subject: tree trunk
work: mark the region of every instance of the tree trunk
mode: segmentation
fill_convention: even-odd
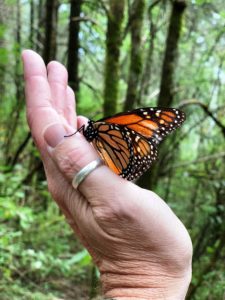
[[[155,34],[156,30],[154,22],[153,24],[152,12],[153,11],[149,10],[149,42],[146,59],[145,62],[142,76],[140,86],[140,91],[138,100],[138,104],[141,105],[143,97],[148,95],[149,87],[151,83],[152,67],[153,57],[155,38]]]
[[[180,36],[182,17],[187,3],[183,0],[175,0],[173,3],[168,32],[167,37],[166,47],[162,69],[160,92],[158,99],[158,106],[166,107],[172,105],[173,98],[174,82],[173,80],[176,63],[178,45]],[[138,185],[144,188],[151,189],[155,187],[160,176],[160,169],[165,163],[165,159],[168,153],[168,144],[166,141],[160,148],[159,156],[158,160],[153,167],[144,174],[138,181]],[[174,160],[171,156],[170,161]]]
[[[1,2],[3,3],[0,2],[0,26],[2,29],[1,33],[0,34],[0,49],[4,50],[6,46],[5,43],[5,30],[4,28],[6,24],[5,23],[5,11],[6,13],[5,3]],[[0,62],[0,99],[2,99],[2,97],[4,94],[5,87],[4,84],[5,72],[6,66],[6,62],[2,60]],[[6,53],[6,50],[5,51]]]
[[[34,1],[32,0],[30,0],[30,35],[29,40],[31,49],[35,48],[34,47]]]
[[[174,88],[174,71],[176,66],[177,52],[180,35],[183,14],[186,7],[186,0],[174,0],[172,10],[168,32],[166,44],[166,48],[165,53],[162,70],[160,89],[158,100],[158,106],[165,106],[163,107],[171,106],[173,100]]]
[[[11,109],[12,109],[10,123],[8,124],[8,128],[6,136],[5,148],[5,152],[6,164],[10,165],[13,157],[12,152],[12,146],[13,138],[16,132],[18,123],[19,121],[21,111],[24,105],[23,96],[23,91],[20,67],[21,69],[21,9],[21,5],[20,0],[17,0],[16,3],[16,39],[15,37],[16,43],[15,60],[14,81],[16,90],[15,95],[16,102],[15,103]]]
[[[55,59],[56,58],[57,44],[57,31],[58,11],[58,6],[59,8],[58,0],[46,0],[46,10],[45,31],[45,36],[43,53],[43,57],[46,64],[50,61]]]
[[[71,0],[70,3],[71,3],[70,12],[69,38],[68,43],[68,62],[67,66],[68,70],[68,77],[69,83],[72,88],[76,94],[76,101],[78,100],[79,82],[79,37],[80,23],[79,19],[81,11],[82,0]]]
[[[121,28],[124,14],[125,0],[110,0],[110,6],[108,14],[108,20],[106,38],[106,48],[105,69],[104,92],[104,116],[115,114],[117,106],[118,89],[119,81],[119,61],[120,57],[121,35]]]
[[[132,109],[137,104],[139,96],[139,86],[142,70],[142,60],[141,37],[142,27],[144,12],[145,4],[145,0],[135,0],[132,7],[131,12],[130,22],[131,38],[131,44],[130,65],[128,83],[126,98],[124,105],[124,110],[126,111]]]
[[[38,28],[36,40],[36,51],[39,53],[43,53],[43,48],[44,40],[43,36],[44,22],[44,16],[43,18],[44,13],[44,9],[43,0],[39,0],[37,7],[38,15],[38,19],[37,24],[38,22]]]

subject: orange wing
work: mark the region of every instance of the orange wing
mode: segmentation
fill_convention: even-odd
[[[151,139],[155,143],[159,143],[162,139],[165,136],[173,130],[177,128],[182,124],[185,119],[185,114],[181,111],[177,109],[171,108],[160,108],[142,108],[134,110],[130,112],[117,114],[111,117],[105,118],[100,121],[102,121],[113,124],[117,124],[125,127],[130,129],[143,136],[147,139]]]

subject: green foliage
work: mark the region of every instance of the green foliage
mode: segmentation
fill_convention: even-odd
[[[53,294],[51,292],[51,284],[47,285],[42,284],[46,279],[53,277],[55,281],[57,278],[70,281],[76,280],[81,281],[86,278],[85,270],[91,263],[90,257],[86,250],[83,250],[79,244],[73,236],[73,234],[56,206],[46,193],[46,185],[42,183],[36,187],[36,198],[34,202],[28,198],[28,193],[34,193],[34,190],[27,186],[24,190],[24,186],[18,188],[18,184],[23,177],[20,172],[15,172],[13,177],[8,173],[0,175],[0,183],[2,187],[0,199],[0,264],[1,268],[0,299],[54,299]],[[41,291],[34,294],[25,289],[26,284],[32,289]],[[44,196],[46,203],[46,208],[44,213],[42,209],[42,202]],[[50,295],[45,297],[44,289]]]

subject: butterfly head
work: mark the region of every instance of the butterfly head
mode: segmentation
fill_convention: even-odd
[[[96,129],[94,128],[94,124],[95,122],[91,120],[89,120],[87,125],[85,129],[84,127],[83,134],[87,140],[87,141],[91,142],[96,136],[98,133]]]

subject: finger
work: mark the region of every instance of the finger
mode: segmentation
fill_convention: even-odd
[[[43,60],[37,53],[32,50],[24,50],[22,53],[22,57],[24,64],[25,62],[24,69],[24,78],[25,80],[33,76],[40,76],[45,78],[46,79],[47,78],[47,74],[45,64]]]
[[[25,89],[26,95],[26,101],[27,107],[32,109],[38,107],[51,107],[51,95],[49,87],[47,80],[47,75],[46,68],[42,59],[38,54],[31,50],[25,50],[22,54],[23,63],[24,69]]]
[[[54,105],[55,108],[60,115],[64,117],[64,112],[66,104],[66,93],[68,76],[66,68],[61,64],[59,62],[53,61],[48,64],[47,68],[48,74],[48,80]]]
[[[71,137],[65,138],[61,137],[61,140],[56,141],[54,138],[57,130],[56,126],[50,126],[44,133],[45,140],[48,145],[55,148],[50,151],[50,155],[57,165],[59,169],[71,185],[74,175],[79,171],[88,164],[98,158],[100,158],[98,154],[92,146],[86,140],[80,133],[77,133]],[[94,202],[99,194],[99,201],[102,199],[100,195],[105,195],[106,191],[110,191],[111,195],[121,185],[125,185],[126,181],[122,179],[111,171],[108,167],[104,166],[100,166],[89,174],[79,186],[79,191],[89,200],[91,205],[92,198]]]
[[[80,127],[84,126],[86,127],[88,124],[88,120],[89,122],[88,118],[87,118],[83,116],[77,116],[77,128],[82,128]]]
[[[43,139],[42,134],[43,130],[50,124],[59,122],[58,116],[52,105],[51,93],[49,85],[47,79],[47,74],[45,65],[42,59],[38,54],[33,51],[29,50],[25,50],[22,55],[23,63],[24,67],[25,89],[26,98],[27,114],[28,122],[31,129],[32,133],[36,143],[41,147],[43,143]]]
[[[71,87],[67,86],[66,95],[66,99],[65,112],[66,118],[68,121],[69,125],[75,129],[76,131],[77,127],[76,109],[75,100],[75,96],[73,91]]]

